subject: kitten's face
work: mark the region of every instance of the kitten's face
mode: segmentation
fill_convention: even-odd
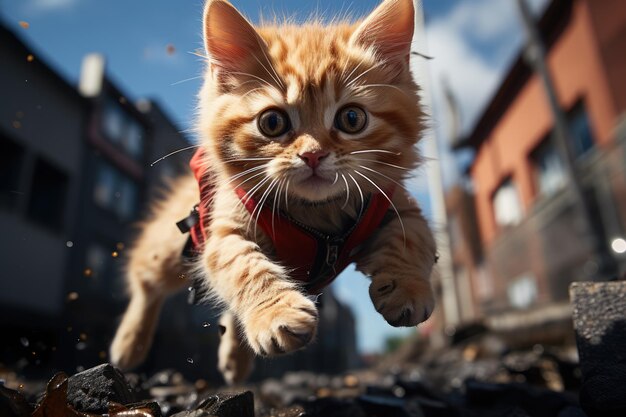
[[[411,42],[413,13],[411,0],[391,2],[396,9],[399,4],[409,7],[391,12],[411,14],[398,37],[384,38],[394,29],[389,27],[376,38],[374,32],[381,24],[380,19],[392,19],[398,24],[398,17],[388,10],[376,21],[357,25],[324,26],[317,24],[298,26],[266,27],[254,30],[227,4],[217,0],[207,5],[207,47],[212,59],[209,77],[202,94],[203,127],[212,141],[211,145],[235,186],[240,185],[258,198],[277,197],[282,193],[311,202],[322,202],[387,188],[403,178],[418,160],[414,146],[419,136],[420,116],[416,88],[411,79],[408,68],[408,43],[398,46],[398,42]]]

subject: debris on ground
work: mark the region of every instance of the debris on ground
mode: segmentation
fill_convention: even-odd
[[[456,354],[450,352],[424,364],[396,366],[386,371],[364,370],[337,376],[320,375],[308,372],[287,373],[282,379],[270,379],[251,387],[233,391],[207,389],[206,384],[192,384],[175,371],[162,371],[147,379],[132,373],[126,378],[110,364],[100,365],[69,377],[59,372],[49,381],[43,394],[21,392],[0,386],[0,415],[10,417],[94,417],[98,416],[121,417],[378,417],[467,417],[585,417],[574,393],[565,391],[563,382],[557,383],[558,391],[549,388],[550,373],[545,369],[553,370],[563,379],[556,370],[562,367],[557,355],[538,351],[506,355],[502,360],[491,363],[486,359],[462,359],[469,345],[457,347]],[[456,379],[441,389],[436,386],[454,372]],[[533,385],[521,379],[519,375],[533,375]]]
[[[308,372],[289,372],[280,379],[269,379],[250,386],[231,389],[212,387],[204,380],[188,382],[180,372],[164,370],[149,377],[131,373],[123,374],[108,363],[68,376],[60,371],[44,386],[36,381],[22,381],[12,372],[8,381],[0,380],[0,416],[13,417],[361,417],[619,417],[626,416],[626,358],[623,348],[626,342],[626,281],[605,283],[577,283],[571,287],[574,326],[577,346],[565,344],[560,346],[539,344],[513,349],[499,336],[478,325],[459,330],[445,349],[424,351],[422,341],[394,358],[387,357],[378,367],[333,376]]]

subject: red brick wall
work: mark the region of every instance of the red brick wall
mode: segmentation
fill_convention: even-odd
[[[626,31],[626,4],[621,0],[576,0],[573,5],[572,15],[568,25],[549,51],[548,63],[562,107],[569,110],[580,99],[584,100],[597,146],[603,146],[612,140],[616,118],[625,106],[615,104],[626,102],[626,94],[624,90],[626,69],[621,69],[621,77],[612,76],[614,69],[608,70],[605,65],[609,63],[621,68],[626,64]],[[492,197],[497,188],[505,178],[511,176],[517,186],[524,213],[532,207],[536,194],[534,188],[532,167],[529,160],[530,154],[551,129],[553,124],[546,97],[539,79],[534,75],[521,90],[519,94],[480,147],[470,172],[476,188],[476,210],[483,242],[487,247],[498,236],[498,228],[494,220]],[[595,19],[601,20],[612,13],[611,8],[615,9],[609,24],[600,34],[596,33]],[[590,3],[594,3],[593,14],[590,10]],[[608,41],[604,46],[599,41]]]

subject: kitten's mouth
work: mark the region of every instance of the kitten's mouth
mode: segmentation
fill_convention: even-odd
[[[318,174],[314,172],[310,175],[310,176],[304,179],[300,182],[300,184],[314,187],[327,187],[330,185],[332,185],[333,181],[327,178],[323,177]]]

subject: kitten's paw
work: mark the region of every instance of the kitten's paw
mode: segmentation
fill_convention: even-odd
[[[248,314],[244,322],[244,328],[249,344],[258,355],[271,356],[289,353],[302,348],[312,341],[316,332],[318,320],[318,313],[315,304],[299,292],[291,290],[277,295],[274,299]]]
[[[429,318],[433,311],[435,303],[433,294],[429,282],[423,279],[417,278],[382,276],[373,279],[369,289],[369,294],[376,309],[385,319],[389,324],[395,327],[411,327],[425,321]]]

